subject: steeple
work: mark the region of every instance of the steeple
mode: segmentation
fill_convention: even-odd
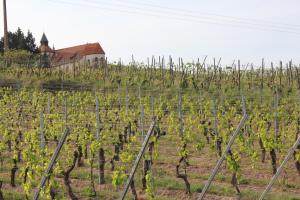
[[[50,60],[53,55],[53,51],[48,45],[48,40],[44,32],[43,34],[40,42],[40,46],[39,49],[41,54],[40,55],[40,61],[41,67],[50,67]]]
[[[40,42],[42,46],[43,45],[49,46],[48,45],[48,40],[44,32],[43,34]]]

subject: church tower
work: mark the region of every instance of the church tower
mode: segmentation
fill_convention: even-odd
[[[45,34],[46,33],[43,33],[40,43],[40,48],[39,46],[40,54],[40,61],[41,67],[50,67],[50,60],[54,53],[54,51],[49,47],[49,43],[47,38]]]
[[[40,43],[42,47],[42,45],[47,46],[48,46],[48,40],[44,32],[42,36]]]

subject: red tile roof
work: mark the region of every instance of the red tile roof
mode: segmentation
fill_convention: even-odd
[[[77,46],[61,49],[56,50],[57,53],[74,53],[81,54],[82,56],[94,54],[105,54],[105,53],[99,43],[88,43],[86,44]]]
[[[98,54],[105,54],[104,50],[102,48],[99,43],[90,43],[82,45],[67,48],[55,50],[55,53],[53,59],[53,63],[57,64],[60,63],[65,62],[69,62],[75,60],[79,60],[85,56],[89,55]]]

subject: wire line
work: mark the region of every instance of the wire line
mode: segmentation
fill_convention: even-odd
[[[163,17],[166,19],[181,20],[179,21],[191,22],[202,23],[226,26],[230,26],[235,28],[239,27],[240,28],[245,28],[255,30],[269,31],[287,33],[298,35],[300,35],[300,32],[295,31],[285,30],[279,29],[275,27],[270,28],[266,27],[262,27],[252,24],[243,24],[239,23],[229,24],[234,22],[226,23],[224,23],[213,20],[215,19],[204,20],[198,19],[200,18],[175,17],[173,16],[171,17],[168,15],[173,13],[162,13],[155,11],[150,11],[144,12],[138,8],[128,7],[132,10],[116,9],[115,6],[111,6],[111,4],[107,4],[107,2],[105,6],[98,4],[83,3],[74,1],[70,2],[71,1],[53,0],[47,0],[54,3],[70,5],[77,6],[84,6],[91,7],[95,9],[109,11],[126,13],[130,14],[134,14],[148,16],[159,17],[159,18]]]

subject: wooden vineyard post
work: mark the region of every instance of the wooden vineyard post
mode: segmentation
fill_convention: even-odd
[[[60,90],[63,91],[63,81],[61,69],[59,67],[59,70],[58,74],[59,72],[60,84]]]
[[[141,85],[140,85],[138,90],[138,94],[140,105],[141,112],[140,121],[141,119],[140,124],[140,129],[142,138],[141,141],[143,144],[144,136],[144,106],[142,100],[142,92]]]
[[[276,180],[279,176],[284,168],[284,167],[289,160],[290,160],[293,155],[293,154],[300,144],[300,135],[297,140],[294,144],[290,149],[287,155],[284,160],[281,164],[279,168],[278,168],[276,173],[272,178],[268,185],[260,197],[259,200],[264,200],[265,197],[272,187]]]
[[[48,95],[47,106],[47,111],[49,115],[51,111],[50,98]]]
[[[300,80],[299,71],[299,67],[295,67],[296,72],[297,82],[298,90],[300,90]]]
[[[139,152],[138,156],[137,156],[130,173],[123,191],[120,198],[118,199],[123,200],[125,199],[125,198],[131,183],[133,179],[139,163],[143,156],[149,141],[151,136],[152,136],[153,131],[155,126],[156,121],[154,118],[154,120],[150,126],[150,127],[147,134],[145,139]]]
[[[215,76],[216,82],[216,87],[219,89],[221,89],[221,85],[222,73],[222,68],[220,67],[222,58],[220,58],[216,67],[216,78]]]
[[[165,61],[163,60],[165,60],[163,55],[162,59],[161,68],[161,76],[163,81],[164,79],[164,72],[165,74],[164,70],[165,66],[164,68]]]
[[[241,78],[240,65],[240,60],[238,60],[238,84],[239,92],[241,89]]]
[[[142,96],[141,91],[141,85],[139,85],[138,90],[138,96],[140,104],[141,104],[141,94]]]
[[[288,67],[289,65],[289,70],[290,74],[289,72],[290,76],[289,74],[290,80],[291,88],[293,88],[293,81],[294,83],[293,79],[294,81],[293,76],[292,62],[292,61],[293,60],[289,61]]]
[[[171,71],[169,71],[171,79],[172,82],[173,80],[173,63],[172,58],[173,57],[169,56],[169,68],[170,66],[169,70]]]
[[[119,83],[118,86],[118,107],[120,112],[122,106],[121,95],[121,88]]]
[[[261,77],[260,90],[260,105],[262,105],[263,101],[263,95],[262,97],[263,93],[263,89],[264,85],[263,80],[264,76],[263,78],[264,74],[264,58],[262,61],[261,73]]]
[[[161,61],[161,57],[159,55],[159,58],[158,62],[160,74],[160,78],[162,78],[162,70]]]
[[[42,111],[40,114],[40,145],[43,150],[45,146],[44,128],[44,116]]]
[[[262,63],[261,74],[261,89],[263,89],[264,85],[264,59],[262,59]]]
[[[151,96],[151,104],[152,118],[153,118],[155,114],[154,107],[154,98],[152,94]]]
[[[177,117],[179,117],[180,131],[180,135],[182,138],[183,134],[183,123],[182,108],[182,96],[181,89],[179,90],[178,107],[178,112],[179,116]]]
[[[64,98],[64,112],[63,110],[64,114],[65,126],[67,126],[68,114],[68,100],[66,95]]]
[[[205,56],[205,57],[202,63],[201,68],[203,68],[203,71],[205,74],[206,70],[206,60],[208,56]]]
[[[222,140],[220,136],[219,138],[218,126],[217,109],[217,105],[216,98],[214,98],[213,103],[213,107],[214,123],[214,136],[216,139],[216,143],[217,153],[220,158],[222,155]]]
[[[126,94],[125,98],[126,98],[125,102],[126,110],[126,116],[128,114],[129,104],[128,92],[128,88],[126,86]]]
[[[96,136],[97,142],[99,142],[100,132],[100,123],[99,108],[99,100],[97,96],[96,99]]]
[[[214,98],[213,103],[213,108],[214,122],[214,133],[217,138],[219,137],[218,130],[218,126],[217,111],[217,105],[216,98]]]
[[[190,74],[191,74],[193,79],[195,79],[197,75],[197,68],[198,62],[197,64],[198,60],[199,60],[198,58],[197,62],[194,60],[192,61],[191,65]]]
[[[213,66],[214,70],[213,74],[214,72],[213,76],[214,80],[216,77],[216,70],[217,72],[216,67],[216,61],[214,57],[213,60]],[[216,81],[216,80],[215,79],[215,81]]]
[[[253,80],[254,68],[252,63],[251,66],[251,73],[250,71],[251,77],[251,85],[250,89],[252,89],[253,85]]]
[[[200,89],[199,91],[199,96],[198,100],[199,104],[199,114],[202,115],[203,113],[202,100],[202,93]]]
[[[276,90],[275,99],[275,106],[274,104],[275,110],[275,120],[274,124],[275,128],[275,132],[276,142],[279,136],[278,133],[279,135],[279,128],[278,115],[278,111],[279,97],[278,90]]]
[[[229,141],[225,150],[222,155],[219,159],[208,180],[201,193],[198,198],[198,200],[200,200],[204,199],[205,195],[211,184],[214,178],[218,172],[221,165],[226,158],[227,155],[230,149],[233,144],[235,139],[238,135],[240,131],[244,125],[248,117],[247,110],[246,112],[246,107],[245,103],[244,98],[242,98],[243,106],[243,116],[237,128],[234,133],[231,137]]]
[[[58,145],[51,159],[47,169],[44,175],[41,180],[40,184],[34,196],[33,200],[37,200],[39,197],[40,192],[44,186],[48,177],[48,176],[52,170],[55,164],[61,149],[65,141],[67,136],[69,133],[69,128],[66,128],[62,137],[60,140]]]
[[[148,56],[147,59],[147,70],[145,71],[149,71],[150,65],[150,60]]]
[[[141,104],[141,127],[142,141],[144,140],[144,133],[145,135],[144,130],[144,106],[145,105]]]
[[[283,65],[281,60],[280,63],[280,68],[279,75],[280,89],[282,85],[283,68]]]
[[[100,123],[99,108],[99,100],[97,96],[96,98],[96,139],[99,144],[100,140]],[[100,179],[101,175],[100,165],[101,161],[100,154],[100,148],[99,150],[98,157],[99,161],[98,159],[99,163],[99,170],[98,168],[99,176],[99,184],[101,184],[101,177]]]

